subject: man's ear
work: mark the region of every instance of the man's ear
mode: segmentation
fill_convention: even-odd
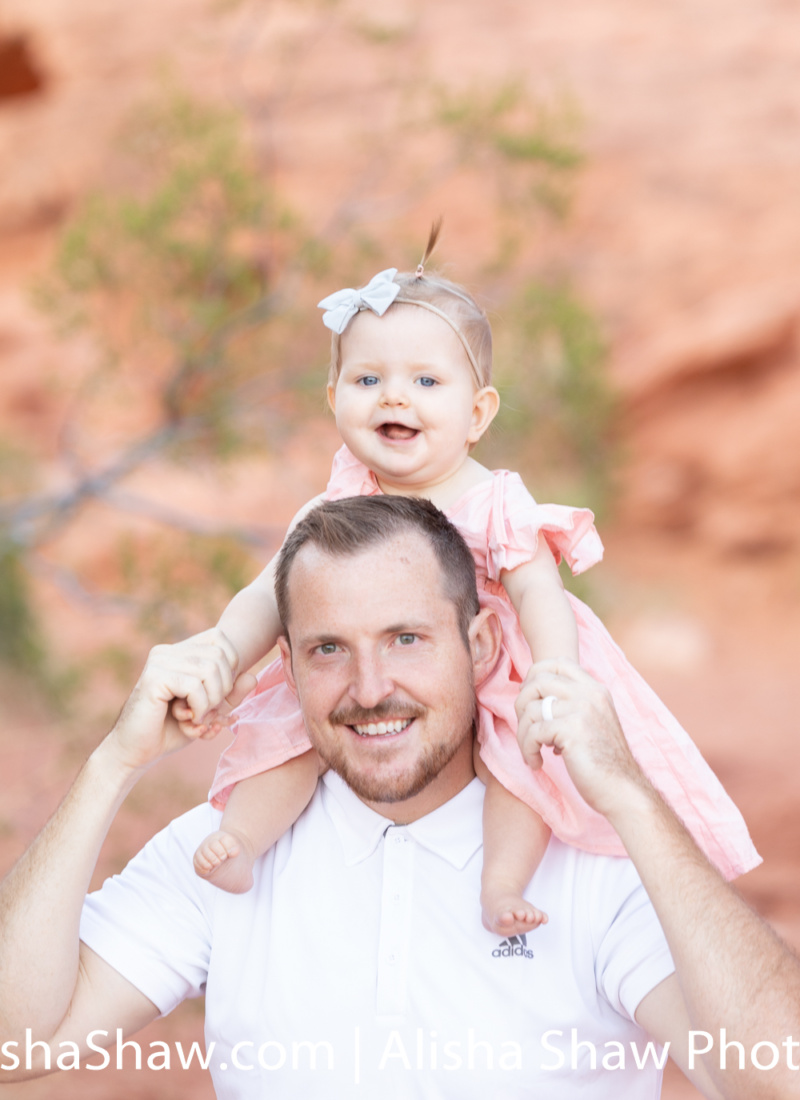
[[[291,649],[288,637],[282,635],[277,638],[277,643],[279,650],[285,679],[292,692],[297,695],[296,685],[293,674]]]
[[[335,416],[335,386],[329,383],[326,390],[327,396],[327,401],[331,411]]]
[[[469,444],[476,444],[485,432],[495,417],[499,409],[500,401],[498,392],[493,386],[486,386],[474,393],[472,419],[467,440]]]
[[[472,656],[475,684],[480,685],[493,670],[497,662],[502,643],[502,628],[496,612],[490,608],[482,608],[473,620],[469,628],[470,649]]]

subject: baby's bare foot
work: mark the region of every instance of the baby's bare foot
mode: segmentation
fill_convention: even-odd
[[[197,849],[193,862],[196,873],[221,889],[235,894],[248,892],[253,886],[253,867],[255,856],[251,844],[243,835],[230,831],[221,830],[210,834]]]
[[[484,888],[481,898],[483,924],[491,932],[504,936],[515,935],[528,932],[548,922],[548,916],[518,894],[498,893],[494,894]]]

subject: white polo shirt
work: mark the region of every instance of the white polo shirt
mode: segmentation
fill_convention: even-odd
[[[530,898],[549,913],[550,923],[523,938],[504,940],[481,927],[479,905],[483,787],[477,780],[434,813],[408,826],[395,826],[366,806],[330,771],[301,819],[257,865],[255,888],[247,895],[228,895],[195,877],[190,858],[201,839],[218,825],[219,815],[205,804],[178,819],[151,841],[123,872],[86,900],[81,938],[166,1013],[185,998],[206,992],[206,1040],[217,1096],[225,1100],[397,1097],[463,1100],[541,1096],[551,1100],[651,1100],[659,1095],[661,1052],[631,1020],[641,998],[674,970],[659,924],[630,861],[587,854],[552,840],[530,888]]]

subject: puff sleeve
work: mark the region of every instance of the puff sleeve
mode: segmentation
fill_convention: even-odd
[[[545,539],[557,562],[565,559],[573,574],[581,573],[602,559],[603,547],[594,525],[594,516],[591,510],[553,504],[538,504],[528,492],[518,474],[507,471],[497,471],[492,483],[492,504],[488,518],[487,543],[487,573],[492,580],[499,580],[502,570],[511,570],[532,559],[538,549],[540,537]]]

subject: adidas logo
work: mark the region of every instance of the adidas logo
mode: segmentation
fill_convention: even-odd
[[[511,936],[501,942],[497,948],[492,951],[492,957],[516,957],[534,958],[534,952],[527,948],[527,939],[525,933],[517,935]]]

